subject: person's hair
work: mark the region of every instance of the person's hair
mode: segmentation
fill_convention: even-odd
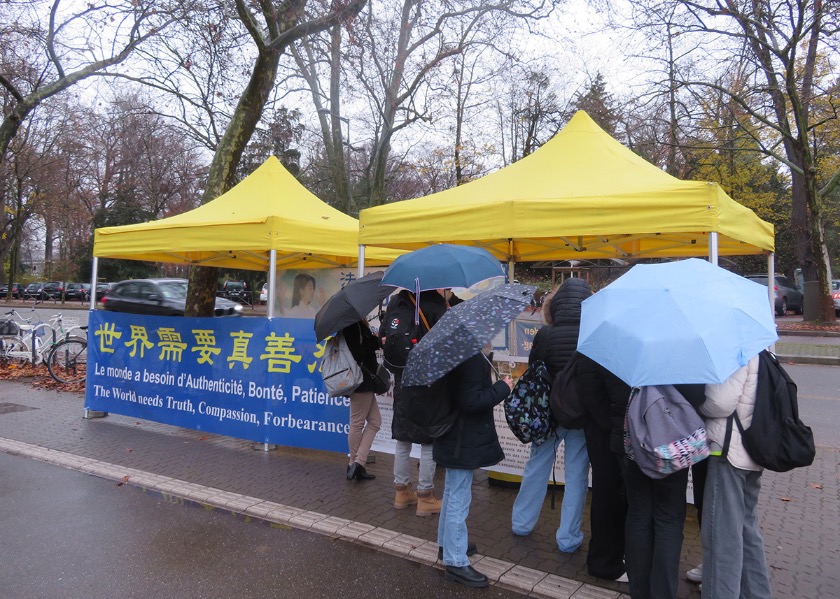
[[[308,283],[311,282],[314,290],[316,283],[315,279],[313,276],[306,273],[300,273],[295,276],[293,287],[293,292],[292,296],[291,307],[295,307],[300,303],[302,292]]]
[[[551,312],[551,301],[559,288],[559,286],[544,295],[542,299],[542,309],[543,319],[546,324],[551,325],[553,324],[553,318]]]

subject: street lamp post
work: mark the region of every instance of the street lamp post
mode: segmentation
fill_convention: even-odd
[[[350,122],[349,118],[344,117],[337,114],[326,108],[322,108],[317,111],[318,113],[330,116],[346,123],[347,127],[347,137],[346,144],[348,149],[347,152],[347,157],[345,165],[346,173],[347,199],[346,197],[346,212],[349,216],[351,210],[352,198],[350,172]]]

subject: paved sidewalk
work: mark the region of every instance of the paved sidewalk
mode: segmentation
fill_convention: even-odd
[[[102,419],[84,420],[81,395],[36,389],[26,382],[0,381],[0,451],[24,455],[211,505],[323,533],[357,540],[432,566],[435,562],[437,517],[419,518],[410,510],[393,509],[392,456],[379,453],[369,469],[378,479],[363,484],[345,481],[344,456],[335,453],[284,448],[263,452],[248,442],[116,415]],[[813,467],[784,474],[766,472],[761,497],[762,524],[775,598],[840,597],[840,584],[834,571],[840,560],[840,451],[820,447]],[[626,598],[627,585],[590,578],[585,571],[585,550],[569,555],[557,552],[553,538],[560,510],[550,511],[547,498],[539,525],[531,537],[519,538],[510,533],[510,512],[516,490],[489,485],[485,472],[477,473],[469,522],[470,538],[478,544],[480,567],[502,585],[539,597]],[[683,572],[702,560],[697,522],[690,507],[682,558]],[[700,597],[696,585],[682,581],[678,592],[681,599]],[[584,518],[584,531],[588,538],[589,522]],[[436,482],[442,489],[442,470]]]

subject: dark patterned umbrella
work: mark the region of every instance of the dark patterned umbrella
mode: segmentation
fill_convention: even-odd
[[[447,373],[477,353],[517,315],[530,305],[535,287],[515,284],[507,284],[489,290],[457,305],[446,312],[443,316],[409,353],[402,380],[403,385],[427,385],[441,378]]]
[[[348,326],[363,319],[387,297],[395,290],[391,287],[379,285],[383,275],[383,271],[376,271],[349,283],[329,298],[315,315],[314,326],[317,340],[320,341]]]

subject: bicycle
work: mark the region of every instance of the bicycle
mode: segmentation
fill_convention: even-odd
[[[86,331],[87,327],[74,324],[68,329],[64,329],[64,317],[59,313],[50,317],[47,323],[41,322],[33,323],[37,315],[27,318],[20,314],[15,308],[5,314],[16,319],[2,321],[3,327],[0,333],[0,360],[16,359],[36,365],[42,362],[46,362],[54,348],[63,341],[76,340],[87,341],[72,333],[82,330]]]
[[[86,376],[87,350],[87,343],[86,339],[74,336],[67,336],[53,345],[46,361],[46,364],[50,374],[55,380],[61,383],[74,383],[84,381]],[[88,326],[77,327],[86,331]]]

